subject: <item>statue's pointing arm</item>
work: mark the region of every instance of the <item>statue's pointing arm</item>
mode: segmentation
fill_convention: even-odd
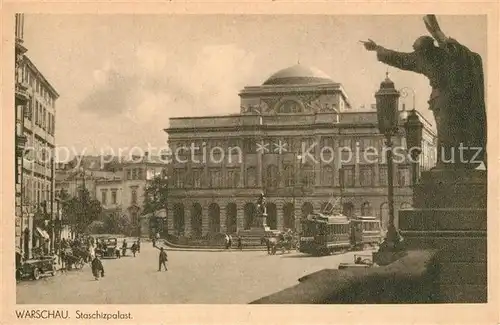
[[[426,27],[429,32],[432,36],[438,43],[441,47],[445,46],[448,40],[449,40],[441,30],[438,23],[435,15],[425,15],[423,19]]]
[[[410,71],[418,73],[421,73],[421,70],[417,56],[413,53],[407,53],[391,50],[377,45],[376,51],[378,60],[384,63],[399,69]]]

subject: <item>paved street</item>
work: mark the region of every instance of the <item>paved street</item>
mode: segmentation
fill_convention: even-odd
[[[157,272],[158,250],[152,248],[150,243],[144,243],[137,257],[126,257],[114,260],[103,260],[106,276],[98,281],[93,279],[89,265],[80,270],[41,279],[37,281],[24,281],[17,285],[17,303],[80,304],[94,303],[99,304],[141,304],[190,303],[195,304],[218,303],[222,304],[233,303],[246,303],[296,284],[299,277],[326,268],[336,268],[340,262],[352,262],[354,253],[322,257],[312,257],[298,253],[270,256],[265,251],[239,252],[241,251],[218,252],[169,251],[169,271]]]

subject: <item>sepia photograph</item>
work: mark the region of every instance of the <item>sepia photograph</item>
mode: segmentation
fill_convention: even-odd
[[[12,243],[4,241],[2,249],[11,244],[12,266],[3,276],[13,281],[17,321],[34,319],[129,320],[133,318],[125,309],[113,312],[64,312],[64,305],[168,305],[175,304],[272,305],[487,304],[489,279],[487,203],[490,165],[487,148],[488,95],[497,90],[488,88],[488,74],[498,75],[490,69],[488,16],[468,14],[295,14],[41,13],[20,11],[12,14],[12,30],[4,29],[13,47],[12,73],[14,111],[3,124],[12,124],[14,151],[1,154],[13,162],[12,202],[2,199],[15,215]],[[47,305],[60,305],[59,311],[42,309]]]

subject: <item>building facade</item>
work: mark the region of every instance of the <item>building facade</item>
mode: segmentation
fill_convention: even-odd
[[[133,226],[140,227],[140,219],[143,209],[145,197],[145,190],[152,177],[161,173],[165,167],[165,163],[161,162],[157,157],[144,156],[126,160],[104,158],[97,156],[77,157],[67,164],[58,164],[56,191],[63,190],[72,197],[76,196],[81,188],[85,187],[93,198],[97,199],[101,204],[103,211],[102,219],[108,216],[126,216]],[[103,161],[113,161],[110,163],[100,163]]]
[[[376,109],[354,110],[342,85],[334,82],[322,72],[312,68],[297,65],[277,72],[260,86],[244,88],[240,93],[241,109],[238,115],[171,118],[168,133],[172,165],[172,185],[169,192],[168,215],[168,230],[170,234],[199,238],[211,233],[227,232],[234,233],[241,229],[249,229],[252,224],[256,200],[261,192],[267,197],[267,224],[272,229],[300,229],[300,218],[313,211],[319,211],[332,204],[332,197],[338,198],[338,204],[347,216],[370,215],[381,219],[384,227],[388,224],[387,173],[383,137],[378,130]],[[395,194],[395,211],[412,206],[412,166],[405,157],[404,110],[400,115],[400,130],[393,140],[403,159],[396,160],[394,168]],[[429,169],[435,162],[435,135],[429,123],[419,116],[424,124],[422,152],[418,169]]]
[[[18,137],[22,135],[23,149],[16,158],[17,180],[21,194],[17,202],[18,210],[22,216],[19,222],[20,232],[16,231],[18,246],[27,259],[31,256],[33,247],[45,244],[49,234],[41,228],[53,219],[54,204],[53,200],[54,186],[54,161],[56,110],[56,102],[59,96],[57,92],[33,63],[25,54],[27,50],[23,45],[24,14],[16,14],[16,74],[15,78],[16,90],[16,130]]]

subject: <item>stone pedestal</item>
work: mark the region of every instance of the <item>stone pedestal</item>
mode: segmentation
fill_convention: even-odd
[[[237,233],[241,236],[243,245],[256,246],[262,245],[261,240],[267,233],[272,230],[267,226],[266,221],[266,215],[259,215],[254,218],[256,219],[254,225],[248,230],[241,230]]]
[[[399,215],[399,228],[404,239],[407,249],[439,249],[437,259],[439,274],[439,301],[444,302],[467,303],[487,303],[487,215],[486,211],[487,189],[487,176],[486,171],[478,170],[433,170],[423,173],[419,184],[414,187],[414,210],[400,210]]]

